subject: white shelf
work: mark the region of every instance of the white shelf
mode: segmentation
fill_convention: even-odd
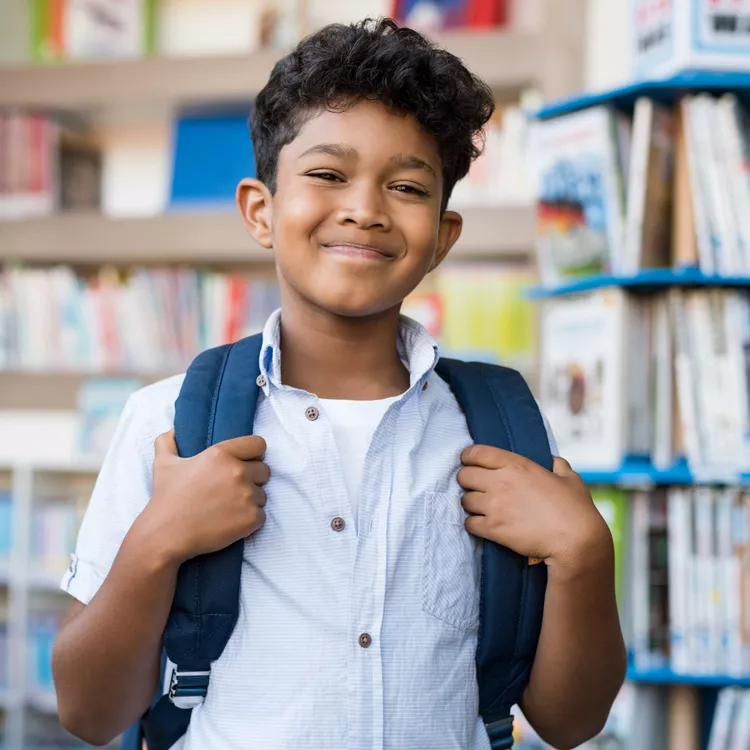
[[[54,690],[38,690],[31,690],[26,694],[25,701],[26,705],[43,713],[53,714],[57,714],[57,699]]]
[[[7,468],[15,470],[27,470],[37,473],[72,474],[78,474],[93,475],[98,473],[101,467],[101,459],[82,457],[72,459],[69,461],[42,461],[31,463],[26,463],[16,464],[6,467],[0,463],[0,469]]]
[[[25,106],[48,109],[74,109],[111,108],[153,103],[171,106],[246,103],[264,86],[274,65],[284,53],[275,49],[244,55],[215,55],[200,57],[148,57],[136,60],[89,62],[49,65],[34,64],[0,68],[0,107]],[[480,32],[457,31],[441,35],[436,41],[454,54],[462,58],[469,68],[496,90],[514,92],[536,83],[548,75],[548,45],[542,35],[509,30]]]
[[[56,592],[61,591],[60,584],[65,570],[59,571],[55,571],[39,568],[33,568],[28,571],[26,578],[28,587],[33,590],[41,591]]]
[[[266,265],[270,268],[273,262],[272,252],[258,245],[248,234],[237,211],[227,210],[172,212],[145,218],[113,218],[90,212],[74,212],[28,220],[0,221],[0,261],[84,264],[114,263],[119,264]],[[499,206],[495,207],[467,207],[458,209],[465,220],[462,233],[450,257],[473,258],[525,258],[531,254],[534,242],[534,209],[530,206]]]

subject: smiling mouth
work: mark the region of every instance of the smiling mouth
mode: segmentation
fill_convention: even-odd
[[[393,256],[372,246],[355,243],[349,243],[338,242],[324,244],[323,247],[329,252],[353,258],[359,258],[369,260],[388,261],[393,260]]]

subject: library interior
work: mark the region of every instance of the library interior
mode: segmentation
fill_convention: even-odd
[[[459,59],[492,90],[496,107],[484,130],[482,151],[452,192],[448,207],[463,216],[463,231],[447,258],[406,297],[401,310],[436,339],[441,356],[510,367],[521,372],[551,428],[559,453],[583,479],[613,538],[617,608],[628,657],[627,675],[602,731],[579,746],[591,750],[750,750],[750,0],[0,0],[0,749],[41,750],[90,747],[61,726],[52,663],[53,647],[72,598],[64,589],[76,564],[76,541],[100,469],[132,393],[184,371],[201,351],[260,333],[281,302],[272,250],[251,238],[234,203],[239,180],[257,175],[248,117],[275,64],[302,39],[329,24],[384,17],[419,31]],[[512,732],[516,750],[550,749],[516,705]],[[120,736],[107,746],[131,750]]]

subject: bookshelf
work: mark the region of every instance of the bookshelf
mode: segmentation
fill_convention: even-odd
[[[21,106],[57,110],[78,110],[94,108],[113,108],[139,103],[155,103],[172,106],[245,103],[265,84],[274,65],[283,53],[274,49],[245,55],[215,56],[188,58],[165,58],[153,57],[127,61],[86,63],[50,66],[28,65],[9,67],[0,71],[0,107]],[[443,34],[435,40],[460,57],[495,90],[510,95],[543,79],[551,53],[545,34],[501,30],[475,33],[457,32]]]
[[[750,287],[750,276],[730,276],[706,275],[696,268],[668,269],[645,269],[630,275],[598,275],[567,281],[559,285],[550,287],[538,286],[529,290],[529,296],[534,299],[540,299],[570,295],[610,287],[623,287],[635,293],[646,293],[664,290],[673,286],[696,287]]]
[[[654,412],[647,421],[649,430],[655,430],[650,435],[651,445],[656,447],[657,443],[654,434],[659,428],[654,428],[657,418],[663,418],[664,412],[657,414],[659,407],[653,394],[658,388],[663,397],[668,390],[668,400],[661,401],[662,408],[668,402],[667,417],[661,420],[662,427],[665,420],[674,422],[669,427],[669,437],[672,441],[672,449],[676,448],[677,457],[670,463],[656,466],[649,455],[644,455],[619,451],[620,457],[610,468],[592,468],[585,465],[583,451],[574,466],[586,483],[606,495],[614,486],[623,491],[616,495],[628,505],[627,514],[633,517],[627,523],[632,525],[626,526],[627,531],[620,529],[627,537],[634,536],[635,540],[627,539],[628,551],[621,547],[623,556],[627,555],[628,561],[624,573],[628,582],[622,585],[630,587],[630,578],[634,575],[633,570],[637,564],[641,565],[645,559],[648,564],[658,566],[662,564],[659,550],[664,550],[665,557],[668,553],[670,560],[674,551],[675,559],[663,568],[658,568],[657,576],[669,570],[669,583],[656,581],[652,570],[646,569],[645,580],[642,576],[625,596],[626,601],[622,602],[625,614],[623,622],[626,633],[633,641],[630,645],[639,649],[638,654],[643,656],[642,662],[645,666],[654,654],[664,656],[662,660],[673,665],[681,661],[679,672],[669,667],[646,669],[636,667],[637,660],[632,654],[626,680],[639,685],[650,686],[661,686],[668,691],[669,699],[668,721],[671,731],[681,739],[673,739],[669,746],[673,748],[678,747],[682,750],[683,745],[678,743],[685,741],[692,748],[707,748],[708,731],[714,720],[714,708],[718,691],[724,688],[733,687],[746,689],[750,687],[750,673],[745,670],[741,675],[725,674],[734,667],[740,668],[742,661],[730,661],[727,655],[731,652],[722,650],[730,648],[726,644],[733,638],[742,639],[741,625],[734,630],[735,621],[725,619],[728,599],[732,592],[739,596],[740,577],[742,566],[747,564],[746,558],[740,558],[739,562],[733,563],[733,555],[739,554],[735,545],[742,544],[734,540],[744,538],[734,525],[728,535],[726,519],[731,518],[731,524],[739,524],[743,516],[735,514],[735,510],[744,502],[737,494],[729,494],[741,489],[746,491],[750,484],[750,474],[722,466],[697,466],[698,461],[691,464],[680,454],[683,449],[688,453],[687,446],[682,444],[684,436],[683,429],[687,429],[682,413],[683,403],[677,396],[681,388],[683,394],[687,392],[685,380],[681,382],[678,378],[683,377],[685,369],[689,368],[694,371],[692,376],[695,380],[689,381],[691,392],[696,400],[696,410],[703,409],[705,415],[707,407],[705,397],[696,394],[699,387],[714,387],[714,381],[700,379],[705,376],[705,363],[700,358],[696,361],[696,339],[707,346],[699,351],[703,358],[708,357],[707,350],[713,355],[713,350],[706,343],[705,330],[710,330],[709,340],[712,334],[718,337],[717,330],[724,330],[723,325],[727,327],[730,313],[726,313],[727,318],[720,317],[715,309],[721,309],[724,316],[724,308],[714,308],[712,321],[713,327],[709,329],[700,328],[700,335],[691,330],[691,335],[689,351],[690,355],[689,361],[685,359],[685,350],[679,351],[677,343],[670,343],[665,350],[670,374],[671,383],[665,392],[663,377],[659,386],[655,382],[659,376],[655,360],[649,361],[653,351],[650,347],[655,347],[664,343],[663,339],[657,337],[654,318],[649,318],[649,325],[653,324],[654,328],[648,329],[656,344],[648,343],[649,349],[640,349],[634,342],[642,343],[642,339],[631,339],[625,338],[638,329],[639,323],[634,321],[636,315],[656,316],[657,304],[664,304],[665,316],[662,320],[671,321],[666,324],[667,338],[670,342],[678,336],[682,336],[685,329],[691,329],[698,326],[698,313],[693,311],[690,318],[681,317],[678,325],[672,315],[686,316],[685,310],[681,307],[675,312],[677,308],[667,307],[664,298],[673,294],[681,294],[680,290],[693,290],[685,293],[703,294],[699,290],[725,289],[728,295],[731,290],[742,290],[746,293],[750,293],[750,275],[747,271],[743,273],[718,275],[705,273],[696,267],[676,266],[672,268],[644,268],[636,272],[626,274],[614,272],[610,273],[597,273],[589,275],[571,273],[568,278],[558,283],[533,287],[528,290],[529,298],[537,300],[542,304],[546,302],[558,312],[566,305],[574,306],[586,300],[593,299],[602,290],[622,290],[625,294],[617,293],[617,300],[624,298],[630,301],[637,300],[644,305],[638,308],[628,305],[623,306],[623,317],[617,320],[630,320],[620,330],[625,344],[621,351],[616,347],[608,349],[603,347],[587,358],[587,354],[571,356],[568,361],[571,365],[574,361],[580,364],[585,374],[581,376],[584,389],[601,387],[602,391],[608,386],[599,384],[592,386],[592,374],[596,357],[602,357],[596,363],[600,370],[610,368],[610,373],[621,367],[625,368],[622,372],[616,395],[613,396],[611,391],[601,399],[609,399],[606,404],[600,402],[597,413],[600,418],[607,411],[607,418],[611,418],[614,409],[620,410],[622,421],[617,428],[623,430],[618,435],[617,446],[628,445],[627,438],[623,439],[623,434],[632,437],[630,430],[643,429],[643,423],[638,427],[633,427],[636,422],[631,411],[635,405],[645,405],[647,409],[653,408]],[[661,80],[643,81],[611,90],[558,100],[546,105],[537,112],[537,118],[543,123],[594,108],[604,105],[612,115],[612,121],[621,125],[623,115],[632,114],[638,100],[644,97],[670,107],[675,107],[682,97],[707,93],[718,97],[727,93],[733,94],[745,108],[750,102],[750,74],[746,73],[689,71]],[[677,188],[679,184],[675,175],[671,187],[674,191],[674,204],[670,206],[671,227],[674,232],[671,261],[678,264],[681,250],[680,240],[693,239],[686,232],[695,233],[695,228],[692,207],[683,214],[677,214],[674,207],[685,210],[685,203],[678,203]],[[729,565],[729,563],[738,565],[737,580],[737,589],[724,587],[734,586],[735,578],[729,582],[721,578],[711,579],[706,571],[712,570],[711,565]],[[554,377],[561,377],[558,372],[564,360],[558,351],[549,353],[550,361],[555,360],[547,369],[547,375],[542,375],[542,381],[552,390],[551,384]],[[656,600],[668,588],[670,598],[668,608],[669,614],[667,630],[662,628],[662,612],[661,608],[655,614],[653,610],[661,606]],[[631,361],[640,357],[646,362],[650,380],[641,381],[633,376],[634,370],[630,367]],[[562,191],[557,195],[551,190],[543,207],[545,211],[551,210],[550,215],[554,221],[555,199],[562,203],[568,195]],[[616,253],[622,249],[615,242],[609,248],[609,263],[614,268],[622,267],[621,256]],[[640,597],[638,606],[643,607],[644,596],[656,598],[647,599],[645,625],[645,632],[643,613],[639,611],[637,616],[633,610],[634,606],[632,599]],[[647,540],[645,544],[659,545],[661,540],[666,544],[664,548],[654,546],[655,551],[648,551],[644,559],[640,548],[636,554],[635,547],[642,547],[644,538]],[[596,309],[592,306],[587,308],[584,303],[579,309],[578,323],[584,325],[584,311]],[[675,360],[679,352],[683,358],[680,364],[682,375],[675,376]],[[552,250],[542,258],[544,252],[540,245],[540,263],[545,262],[552,263]],[[640,388],[649,393],[644,400],[633,399],[633,394]],[[714,395],[714,405],[717,398],[732,399],[733,391],[726,391]],[[696,610],[685,610],[683,606],[710,609],[710,614],[700,613],[696,618]],[[621,164],[616,165],[615,170],[622,170],[623,190],[628,173]],[[702,522],[706,520],[705,513],[701,515],[701,510],[696,511],[696,507],[704,509],[709,508],[709,522],[702,526]],[[623,141],[617,139],[621,134],[611,136],[616,145],[615,152],[623,146]],[[610,293],[606,292],[596,298],[613,301],[615,292]],[[577,407],[571,403],[568,408],[572,419],[582,412],[576,412]],[[706,648],[705,641],[700,641],[696,649],[695,632],[699,632],[698,639],[704,638],[713,645]],[[684,518],[689,518],[694,526],[678,527]],[[699,584],[695,579],[699,565],[704,581]],[[615,213],[617,209],[613,203],[607,205],[605,210]],[[581,333],[581,353],[588,346]],[[689,216],[679,228],[683,230],[682,234],[677,233],[681,218]],[[662,510],[666,509],[663,526],[659,526]],[[688,563],[685,570],[677,564],[679,551],[679,561]],[[575,227],[566,238],[571,239],[580,227]],[[672,507],[672,492],[680,496]],[[709,599],[704,595],[709,591],[714,598],[709,607]],[[683,296],[675,297],[679,305],[685,304]],[[590,156],[593,149],[588,141],[586,155]],[[666,634],[667,649],[663,648],[665,642],[657,640]],[[713,242],[721,243],[724,237],[712,238]],[[717,169],[721,169],[728,162],[718,162]],[[660,494],[657,488],[667,489],[668,494]],[[680,616],[686,611],[691,614],[682,620]],[[646,181],[649,177],[643,177],[643,189],[646,190]],[[693,529],[685,532],[686,536],[682,537],[682,528]],[[545,408],[544,394],[541,398],[542,409]],[[674,420],[676,410],[680,415],[680,420]],[[696,442],[702,441],[706,437],[702,433]],[[718,631],[720,635],[718,641],[712,641]],[[717,137],[714,133],[709,132],[708,139]],[[678,432],[680,438],[675,446],[674,440]],[[550,165],[549,172],[545,173],[545,178],[553,173]],[[566,424],[566,429],[570,429],[569,436],[575,430]],[[743,358],[741,367],[745,369],[747,362]],[[682,598],[693,603],[683,605]],[[708,618],[708,636],[706,636],[706,618]],[[721,454],[721,458],[731,464],[732,459],[726,459]],[[545,347],[543,342],[539,348],[544,353]],[[643,508],[648,508],[644,521]],[[714,422],[708,422],[712,429],[716,426]],[[635,143],[635,126],[633,132],[633,146]],[[690,193],[688,198],[695,199],[695,194]],[[560,233],[564,233],[570,227],[566,226]],[[585,440],[579,433],[576,439]],[[618,490],[611,490],[613,498]],[[723,540],[732,538],[728,545]],[[674,127],[684,127],[684,122]],[[576,329],[571,322],[571,332]],[[750,369],[745,373],[750,379]],[[722,195],[723,200],[728,200],[728,196]],[[584,369],[591,365],[591,372]],[[588,441],[579,444],[589,446]],[[653,149],[653,140],[648,144]],[[700,453],[701,457],[705,458],[706,453]],[[734,515],[719,515],[731,512]],[[551,426],[556,429],[554,419]],[[672,599],[673,592],[679,592],[679,597],[676,593]],[[690,179],[695,180],[695,176],[691,174]],[[612,218],[608,213],[607,222]],[[628,195],[628,200],[633,200],[632,196]],[[694,428],[694,423],[690,421],[690,426]],[[710,540],[706,548],[706,538]],[[699,723],[701,731],[696,731]],[[586,429],[578,427],[583,433]],[[609,355],[612,359],[603,359]],[[644,631],[647,635],[644,643]],[[575,349],[575,342],[570,345]],[[661,532],[665,537],[658,537]],[[622,205],[624,211],[628,206]],[[559,393],[564,390],[561,385]],[[565,391],[571,399],[570,392]],[[677,328],[680,334],[674,333]],[[553,369],[557,374],[552,376]],[[701,424],[700,430],[706,426]],[[666,536],[668,528],[670,536]],[[557,154],[558,159],[564,158]],[[668,502],[663,504],[665,497]],[[601,152],[595,156],[601,157]],[[560,198],[560,193],[566,197]],[[646,221],[641,217],[641,223]],[[639,229],[643,231],[642,223]],[[643,235],[638,235],[640,241]],[[684,444],[689,441],[684,438]],[[566,450],[561,444],[561,450]],[[716,604],[721,600],[721,606]],[[653,163],[649,168],[654,169]],[[612,448],[611,453],[617,452]],[[632,158],[632,151],[628,156]],[[638,514],[638,521],[634,520]],[[640,556],[636,562],[636,555]],[[728,506],[731,510],[725,511]],[[690,734],[694,735],[685,739]],[[571,317],[571,321],[577,318]],[[734,361],[732,366],[738,363]],[[648,493],[644,498],[644,492]],[[680,549],[676,549],[679,543]],[[606,306],[607,302],[601,303]],[[631,187],[632,183],[626,187]],[[697,587],[694,591],[692,587]]]
[[[677,674],[669,669],[658,669],[647,671],[640,671],[630,667],[627,673],[627,680],[637,683],[656,685],[682,685],[707,688],[738,687],[750,688],[750,677],[741,678],[724,675],[695,675]]]
[[[688,93],[701,91],[716,94],[733,91],[746,100],[750,95],[750,72],[696,70],[682,72],[668,78],[653,80],[643,80],[610,90],[561,99],[551,102],[540,109],[537,113],[538,119],[549,119],[561,115],[579,111],[601,104],[610,104],[622,109],[632,109],[638,96],[645,96],[666,104],[673,104],[682,96]]]
[[[27,710],[32,709],[44,715],[54,715],[56,711],[56,699],[53,689],[34,685],[28,674],[30,650],[28,637],[30,620],[33,616],[36,596],[57,598],[63,604],[65,595],[58,589],[64,570],[41,570],[32,559],[31,535],[34,504],[47,487],[62,480],[84,480],[93,484],[100,462],[93,460],[82,460],[77,462],[65,463],[42,462],[32,465],[27,463],[0,467],[0,471],[11,478],[11,491],[13,534],[14,543],[7,572],[8,609],[9,613],[8,636],[10,687],[0,691],[0,706],[5,710],[5,746],[8,750],[24,747],[28,719]]]

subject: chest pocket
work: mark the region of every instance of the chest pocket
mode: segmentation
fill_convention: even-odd
[[[465,514],[456,495],[445,493],[435,493],[424,497],[424,522],[422,588],[422,609],[458,629],[467,630],[477,627],[479,619],[479,584],[481,557],[481,542],[471,536],[464,527]]]

